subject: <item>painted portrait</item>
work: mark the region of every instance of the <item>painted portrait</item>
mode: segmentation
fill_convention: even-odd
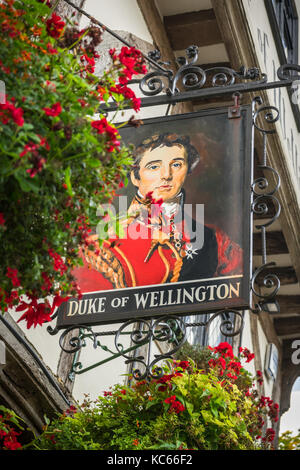
[[[133,163],[128,178],[128,184],[113,202],[113,210],[99,212],[102,216],[96,233],[91,236],[93,250],[87,246],[80,248],[84,265],[73,271],[78,283],[87,300],[103,294],[111,306],[114,295],[127,299],[111,312],[118,318],[130,318],[144,313],[155,314],[163,306],[167,312],[192,312],[215,308],[223,303],[237,307],[248,304],[250,261],[250,191],[251,165],[249,125],[250,109],[244,108],[239,118],[229,119],[228,110],[222,109],[146,120],[137,128],[126,126],[119,130],[124,143],[133,147]],[[87,302],[82,309],[82,315],[88,312]],[[139,293],[146,295],[141,302],[137,297]],[[102,311],[104,317],[109,314],[109,308]],[[96,308],[90,313],[96,313]]]

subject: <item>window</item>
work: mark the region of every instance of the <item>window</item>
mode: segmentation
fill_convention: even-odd
[[[191,327],[187,328],[187,341],[192,345],[208,346],[215,347],[221,342],[225,341],[232,345],[232,337],[222,334],[221,326],[224,321],[228,320],[232,322],[233,328],[235,327],[234,314],[226,314],[226,317],[223,313],[223,315],[216,316],[212,321],[207,329],[203,326]],[[186,322],[189,323],[204,322],[206,323],[213,314],[202,314],[194,316],[187,317]],[[222,330],[226,332],[226,325],[223,324]]]
[[[281,65],[288,64],[299,64],[298,51],[298,16],[295,2],[300,0],[265,0],[265,5],[268,15],[279,59]],[[300,113],[298,103],[294,103],[292,99],[293,92],[295,89],[288,88],[287,90],[290,98],[291,105],[298,131],[300,132]],[[297,75],[297,72],[289,72],[293,74]]]
[[[277,37],[277,47],[280,59],[282,63],[289,63],[298,64],[298,17],[296,8],[293,0],[272,0],[272,2],[268,1],[265,3],[268,4],[267,11],[268,9],[275,40],[275,42]],[[273,9],[273,13],[271,12],[271,8]],[[280,38],[278,42],[278,34]]]

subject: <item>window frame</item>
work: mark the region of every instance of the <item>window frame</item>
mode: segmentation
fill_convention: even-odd
[[[264,0],[265,6],[268,16],[272,32],[280,63],[280,65],[289,64],[298,64],[299,60],[299,34],[298,30],[299,22],[299,18],[294,0]],[[291,25],[289,29],[290,39],[293,45],[294,45],[292,54],[286,54],[282,36],[287,22]],[[300,110],[298,104],[293,103],[292,98],[293,91],[290,87],[287,88],[294,117],[298,131],[300,132]],[[287,13],[289,17],[287,20]]]

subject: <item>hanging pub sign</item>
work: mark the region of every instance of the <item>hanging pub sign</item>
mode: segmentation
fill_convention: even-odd
[[[240,107],[240,117],[232,119],[225,108],[144,120],[139,127],[126,126],[119,129],[125,145],[134,145],[134,163],[128,179],[128,185],[120,193],[113,203],[99,208],[99,222],[96,233],[90,237],[90,245],[80,248],[84,266],[75,269],[74,273],[83,294],[80,300],[73,298],[61,305],[58,312],[57,328],[79,325],[105,324],[168,314],[185,315],[214,311],[225,308],[244,309],[250,306],[251,232],[251,107]]]

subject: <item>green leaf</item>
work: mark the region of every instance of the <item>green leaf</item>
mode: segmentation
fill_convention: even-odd
[[[92,168],[96,168],[100,166],[101,164],[100,160],[99,160],[96,158],[90,158],[86,160],[87,165],[91,167]]]
[[[18,182],[23,192],[31,192],[38,193],[40,188],[39,183],[39,181],[37,177],[33,178],[23,176],[21,173],[16,172],[14,175]]]
[[[50,423],[50,421],[48,417],[44,414],[44,420],[47,425],[51,424]]]
[[[69,166],[65,171],[65,183],[67,187],[67,191],[70,196],[74,196],[74,193],[72,188],[71,179],[71,169]]]
[[[186,402],[185,405],[187,410],[190,415],[192,415],[193,414],[194,406],[192,403],[188,402]]]

